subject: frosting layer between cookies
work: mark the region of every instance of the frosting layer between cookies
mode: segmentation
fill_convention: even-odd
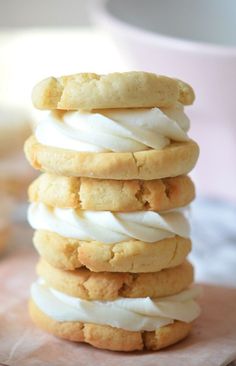
[[[184,113],[182,104],[178,103],[170,108],[153,108],[145,109],[141,108],[127,109],[106,109],[92,112],[78,111],[52,111],[46,116],[42,113],[42,119],[36,129],[35,135],[38,142],[44,145],[76,151],[99,152],[134,152],[146,150],[151,148],[157,150],[161,149],[170,144],[171,141],[183,142],[188,140],[187,132],[189,128],[189,119]]]
[[[47,230],[58,234],[65,237],[88,241],[95,240],[107,244],[113,244],[126,240],[135,239],[150,243],[154,242],[177,235],[186,238],[190,237],[190,226],[187,217],[188,209],[178,209],[160,213],[152,211],[143,211],[120,213],[116,213],[108,211],[84,211],[68,208],[56,208],[40,203],[33,203],[29,206],[28,215],[28,221],[33,228],[39,230]]]
[[[200,294],[200,288],[194,287],[181,292],[179,294],[156,299],[144,298],[121,298],[111,301],[89,301],[67,295],[46,286],[43,280],[40,279],[32,285],[31,292],[32,299],[41,310],[50,317],[57,321],[77,321],[108,325],[132,331],[152,331],[165,325],[170,324],[177,320],[183,321],[189,323],[198,317],[200,313],[200,308],[194,299]]]

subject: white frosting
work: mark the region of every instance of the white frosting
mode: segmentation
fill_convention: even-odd
[[[60,111],[56,111],[50,112],[47,116],[43,115],[43,119],[38,125],[35,132],[36,139],[44,145],[72,150],[74,151],[103,152],[113,151],[114,152],[132,152],[145,150],[151,148],[158,150],[163,148],[169,144],[171,140],[176,141],[187,141],[188,137],[186,133],[189,128],[189,121],[183,110],[183,106],[178,102],[174,107],[167,109],[152,108],[150,109],[113,109],[101,110],[95,112],[75,111],[64,112]]]
[[[152,243],[176,235],[186,238],[190,236],[190,228],[189,223],[186,217],[187,213],[187,209],[180,209],[168,211],[161,214],[153,211],[143,211],[123,213],[116,213],[108,211],[82,211],[69,208],[56,208],[40,203],[33,203],[29,206],[28,215],[28,220],[31,226],[35,229],[52,231],[62,236],[74,238],[81,240],[89,241],[96,240],[107,244],[111,244],[127,240],[135,239]]]
[[[89,301],[67,295],[46,286],[44,281],[40,280],[32,285],[31,292],[32,299],[41,310],[51,318],[57,321],[77,321],[107,325],[132,331],[152,331],[165,325],[173,323],[175,319],[186,322],[191,322],[199,316],[200,312],[200,308],[194,299],[200,294],[200,288],[196,287],[186,290],[176,295],[156,299],[144,298],[119,298],[113,301]]]

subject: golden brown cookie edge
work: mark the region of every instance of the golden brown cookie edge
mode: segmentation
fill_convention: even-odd
[[[59,322],[54,320],[41,311],[34,302],[33,300],[30,300],[29,305],[29,310],[32,321],[40,328],[58,337],[71,341],[88,343],[97,348],[105,349],[115,351],[122,351],[126,352],[146,349],[156,351],[176,343],[185,338],[189,333],[192,327],[192,323],[187,323],[176,321],[172,324],[163,327],[151,332],[132,332],[118,328],[114,328],[107,325],[101,325],[89,323],[73,322]]]
[[[133,153],[98,153],[78,152],[46,146],[39,143],[33,135],[25,142],[25,153],[28,160],[33,167],[40,170],[57,175],[103,179],[128,180],[138,179],[141,180],[151,180],[184,175],[190,172],[194,167],[198,158],[199,150],[197,143],[192,140],[180,143],[173,143],[161,150],[150,150]]]

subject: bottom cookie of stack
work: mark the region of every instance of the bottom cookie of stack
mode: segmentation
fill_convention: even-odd
[[[198,317],[200,312],[199,307],[195,300],[200,290],[196,287],[189,287],[193,281],[193,268],[187,261],[176,267],[153,273],[132,274],[128,273],[95,273],[85,269],[80,269],[73,271],[65,271],[54,268],[42,260],[38,266],[39,280],[32,285],[30,307],[30,313],[33,320],[39,327],[55,335],[69,340],[88,343],[96,347],[115,351],[158,350],[173,344],[186,337],[190,330],[194,319]]]

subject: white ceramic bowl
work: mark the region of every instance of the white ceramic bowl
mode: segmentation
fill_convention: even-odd
[[[195,104],[187,111],[192,120],[192,136],[199,142],[201,149],[201,154],[198,165],[194,173],[199,191],[203,194],[236,200],[236,119],[235,115],[236,95],[236,1],[232,0],[121,0],[95,0],[90,3],[90,11],[94,21],[111,33],[126,60],[129,69],[145,70],[180,78],[190,83],[195,89],[197,98]]]

